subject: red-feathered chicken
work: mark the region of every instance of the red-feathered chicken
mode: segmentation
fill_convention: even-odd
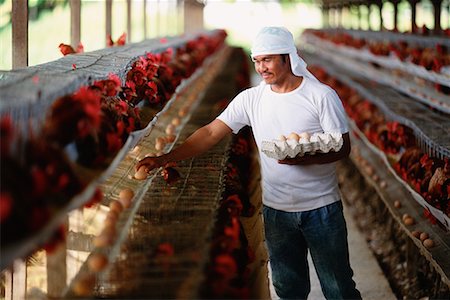
[[[69,54],[83,53],[84,51],[84,47],[82,43],[80,42],[75,50],[71,45],[70,45],[62,43],[59,44],[58,48],[59,48],[61,53],[65,56]]]

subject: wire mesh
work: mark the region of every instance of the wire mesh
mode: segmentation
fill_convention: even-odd
[[[330,60],[323,57],[319,57],[311,53],[304,52],[303,55],[310,64],[316,64],[322,66],[329,72],[356,90],[367,99],[377,105],[384,114],[388,120],[397,121],[413,129],[416,138],[420,147],[430,155],[440,158],[450,157],[450,120],[447,114],[433,110],[415,101],[395,90],[391,88],[373,81],[373,80],[353,70],[351,66],[343,67]]]
[[[133,179],[135,163],[155,148],[155,138],[166,134],[166,126],[175,118],[179,117],[180,111],[190,100],[199,103],[176,130],[177,138],[174,143],[166,145],[161,152],[165,152],[188,136],[199,127],[213,120],[219,112],[217,102],[236,94],[236,87],[232,83],[241,60],[235,60],[226,67],[213,82],[190,86],[191,94],[183,93],[181,101],[177,102],[157,120],[155,126],[146,138],[139,143],[135,151],[131,151],[117,167],[116,171],[102,185],[105,195],[104,205],[118,198],[119,191],[125,188],[130,188],[136,192],[134,206],[123,214],[116,225],[118,231],[124,231],[114,246],[117,250],[106,251],[111,260],[109,266],[101,272],[96,274],[96,282],[93,296],[99,298],[143,298],[147,299],[178,298],[199,298],[199,289],[204,279],[204,267],[209,258],[210,240],[216,221],[217,210],[224,188],[224,175],[231,141],[231,137],[226,138],[205,154],[192,159],[180,162],[174,167],[180,174],[180,178],[171,185],[159,174],[160,170],[153,172],[147,180],[141,181]]]

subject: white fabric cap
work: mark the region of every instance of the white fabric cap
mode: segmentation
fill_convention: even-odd
[[[296,46],[295,45],[292,33],[284,27],[263,27],[257,35],[253,43],[251,50],[251,58],[262,55],[285,54],[289,54],[291,67],[293,74],[297,76],[303,76],[313,80],[318,81],[316,77],[308,71],[306,62],[298,55]]]

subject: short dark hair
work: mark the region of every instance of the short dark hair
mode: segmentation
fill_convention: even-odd
[[[289,55],[290,54],[288,54],[281,54],[281,58],[284,64],[285,62],[286,64],[287,58]]]

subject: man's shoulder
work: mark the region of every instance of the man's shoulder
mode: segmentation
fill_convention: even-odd
[[[326,94],[327,93],[334,91],[330,86],[322,82],[314,80],[308,79],[307,82],[307,87],[308,85],[310,89],[312,89],[317,92]]]
[[[307,83],[307,87],[314,96],[314,97],[318,99],[331,98],[329,97],[334,98],[339,97],[334,89],[328,85],[319,81],[312,80],[308,80]]]
[[[246,88],[239,93],[238,96],[245,97],[249,99],[259,99],[266,86],[265,84],[258,84],[258,85]]]

